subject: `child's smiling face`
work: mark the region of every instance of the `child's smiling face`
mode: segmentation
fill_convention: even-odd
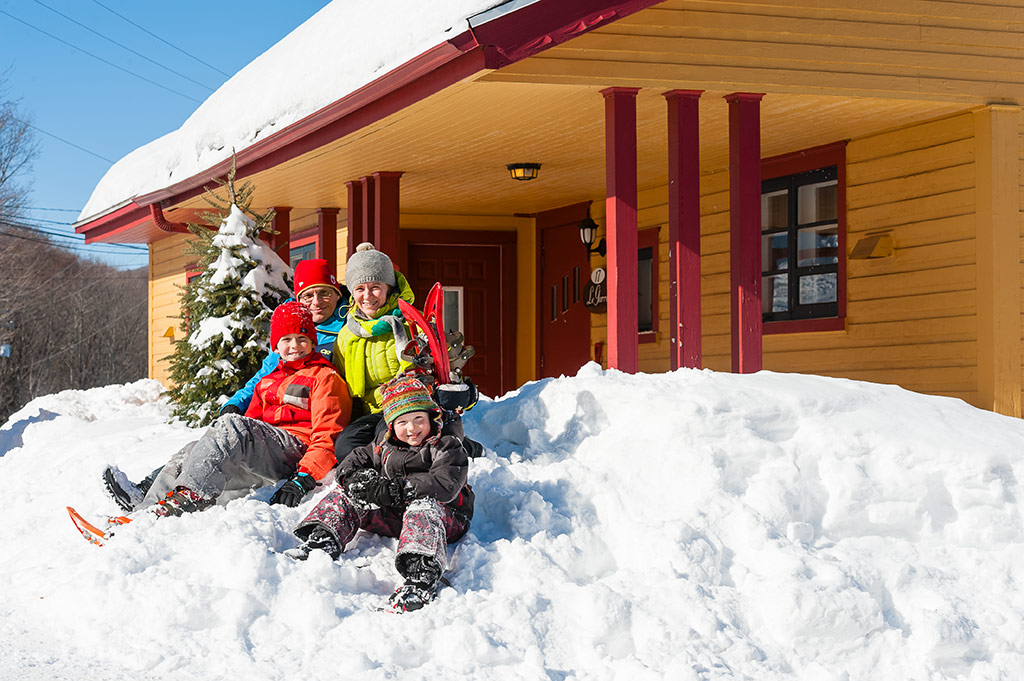
[[[431,423],[429,415],[426,411],[417,411],[400,415],[393,422],[394,435],[397,439],[411,446],[417,446],[423,443],[429,435]]]

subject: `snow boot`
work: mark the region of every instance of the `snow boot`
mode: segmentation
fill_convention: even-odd
[[[407,612],[420,609],[436,597],[437,587],[441,580],[442,571],[440,566],[434,558],[417,554],[405,554],[396,557],[396,566],[398,570],[405,578],[405,583],[396,590],[389,598],[389,604],[395,612]]]
[[[152,507],[154,513],[160,517],[177,516],[203,510],[214,504],[213,500],[205,499],[185,486],[179,486],[173,491],[166,494],[165,498]]]
[[[159,470],[153,472],[136,485],[116,466],[111,465],[106,467],[102,475],[105,489],[108,495],[124,512],[130,513],[142,502],[149,489],[152,485]]]
[[[322,550],[331,556],[332,560],[336,560],[341,555],[341,549],[333,535],[327,530],[322,527],[315,527],[303,544],[295,548],[287,550],[283,553],[291,558],[298,560],[306,560],[313,550]]]

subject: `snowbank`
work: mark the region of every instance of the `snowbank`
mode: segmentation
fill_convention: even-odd
[[[499,4],[501,0],[446,0],[442,2],[423,2],[419,0],[377,0],[373,2],[333,1],[224,83],[177,129],[127,154],[106,172],[78,217],[78,221],[95,217],[135,196],[155,191],[186,179],[230,157],[233,149],[241,150],[336,101],[435,46],[468,29],[467,18]]]
[[[90,678],[417,679],[1017,679],[1024,675],[1024,565],[1020,482],[1024,472],[1024,424],[944,398],[917,395],[894,387],[810,376],[763,373],[745,376],[691,370],[655,375],[627,375],[587,365],[577,377],[536,382],[472,410],[466,429],[487,447],[486,457],[472,461],[471,481],[479,499],[473,527],[458,549],[450,587],[426,610],[399,616],[372,611],[395,587],[394,542],[362,533],[338,562],[318,553],[302,564],[280,554],[296,543],[289,530],[315,502],[292,509],[267,506],[272,487],[190,517],[135,521],[101,550],[81,541],[63,510],[67,503],[92,516],[116,510],[102,492],[99,472],[113,462],[138,478],[199,432],[163,422],[168,412],[151,381],[40,398],[16,414],[0,433],[20,429],[22,444],[0,455],[4,522],[0,528],[0,678],[74,678],[86,667]]]

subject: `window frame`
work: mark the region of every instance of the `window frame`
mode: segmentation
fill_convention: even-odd
[[[824,331],[845,330],[846,314],[847,267],[846,170],[846,140],[761,160],[762,195],[766,182],[830,167],[836,166],[837,208],[836,222],[838,234],[838,261],[836,265],[836,316],[781,320],[765,320],[762,324],[762,335]]]
[[[319,254],[320,248],[318,235],[314,234],[306,237],[290,241],[288,245],[289,253],[289,262],[291,259],[291,254],[293,250],[307,246],[312,243],[314,247],[313,254],[313,259],[319,258],[323,257]]]
[[[661,225],[638,230],[638,264],[639,262],[639,254],[642,249],[651,248],[652,255],[651,264],[651,298],[652,326],[650,330],[640,331],[638,326],[638,343],[657,343],[659,328],[659,254]]]

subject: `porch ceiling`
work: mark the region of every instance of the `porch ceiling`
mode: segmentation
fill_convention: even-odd
[[[256,187],[256,201],[261,207],[290,206],[298,210],[293,215],[320,207],[346,207],[346,182],[377,171],[402,171],[401,204],[403,213],[502,215],[536,212],[604,195],[604,101],[598,85],[536,84],[483,80],[458,84],[358,131],[292,160],[250,176]],[[911,100],[852,98],[814,95],[770,94],[762,101],[762,156],[769,156],[872,133],[965,109],[964,104]],[[638,96],[638,177],[641,190],[667,183],[667,109],[662,88],[641,90]],[[700,104],[701,170],[709,173],[726,167],[728,156],[728,117],[725,90],[705,92]],[[540,178],[526,183],[511,180],[504,166],[509,162],[541,162]],[[206,207],[198,196],[165,212],[173,221],[186,210]],[[672,87],[689,89],[689,82],[675,82]]]

